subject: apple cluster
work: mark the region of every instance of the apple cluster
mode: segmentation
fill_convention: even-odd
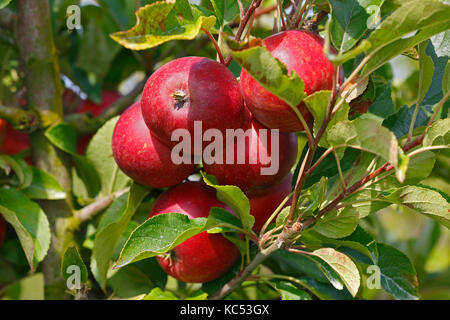
[[[201,122],[202,134],[211,128],[225,136],[228,129],[250,131],[244,149],[237,149],[236,145],[225,144],[221,150],[215,150],[225,156],[230,152],[236,158],[239,152],[245,153],[245,163],[236,162],[230,163],[203,163],[203,171],[214,176],[220,184],[237,186],[249,197],[251,214],[255,217],[254,231],[258,233],[272,213],[291,192],[291,170],[297,158],[297,137],[295,132],[304,130],[295,113],[287,104],[268,91],[242,68],[239,82],[224,65],[205,57],[182,57],[174,60],[162,66],[151,75],[145,86],[141,100],[129,107],[120,117],[113,132],[112,145],[114,158],[121,170],[136,182],[156,188],[168,188],[157,199],[149,216],[173,212],[184,214],[190,218],[207,217],[212,207],[219,207],[233,211],[217,199],[215,190],[202,182],[187,180],[197,169],[195,162],[175,163],[171,156],[177,142],[172,139],[174,131],[181,129],[195,137],[195,122]],[[166,255],[157,257],[159,263],[168,274],[183,282],[208,282],[220,277],[233,265],[240,255],[238,249],[222,235],[204,232],[183,242]],[[334,67],[323,54],[323,39],[317,35],[306,31],[292,30],[276,34],[265,39],[264,44],[271,54],[285,65],[290,73],[293,69],[304,80],[306,94],[322,90],[331,90],[333,83]],[[278,171],[272,175],[261,175],[261,168],[267,166],[258,153],[263,148],[271,161],[275,155],[279,161]],[[278,154],[272,154],[271,146],[273,141],[263,141],[260,136],[261,129],[279,129]],[[302,102],[298,107],[308,124],[312,124],[312,116]],[[199,156],[193,152],[182,156],[187,159]],[[207,148],[203,140],[200,147]]]

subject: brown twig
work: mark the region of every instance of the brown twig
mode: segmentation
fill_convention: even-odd
[[[213,44],[216,50],[219,57],[221,63],[225,65],[225,61],[224,59],[221,51],[218,44],[214,38],[209,31],[203,28],[200,29],[206,34]]]
[[[263,0],[253,0],[250,6],[244,16],[241,20],[237,31],[235,36],[235,40],[237,41],[241,41],[241,37],[251,17],[257,8],[261,5],[262,1]],[[230,53],[225,60],[225,65],[227,66],[231,63],[232,57]]]

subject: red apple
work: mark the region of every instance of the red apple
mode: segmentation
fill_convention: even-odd
[[[171,141],[172,132],[177,129],[186,129],[194,139],[194,121],[202,121],[202,132],[212,128],[217,129],[224,133],[226,129],[234,129],[241,126],[243,117],[243,102],[239,84],[231,72],[223,65],[210,59],[202,57],[184,57],[172,61],[159,68],[148,80],[144,89],[142,99],[142,112],[147,126],[165,143],[171,147],[178,143]]]
[[[130,107],[122,114],[115,127],[112,139],[112,146],[114,158],[121,170],[131,178],[139,183],[157,188],[162,188],[172,186],[181,182],[195,171],[196,165],[192,164],[183,164],[175,165],[171,159],[171,149],[157,139],[148,128],[143,119],[139,101]]]
[[[202,283],[211,281],[221,276],[229,270],[240,255],[239,251],[236,246],[219,234],[210,234],[205,231],[185,241],[177,246],[170,252],[169,257],[158,256],[157,260],[166,273],[179,280],[184,282],[195,283]],[[189,218],[208,217],[211,207],[219,207],[227,209],[227,206],[216,198],[216,191],[201,182],[187,182],[169,189],[158,197],[151,211],[150,217],[161,214],[168,213],[178,213],[187,215]]]
[[[320,90],[331,90],[333,81],[334,70],[334,66],[326,57],[323,52],[324,40],[319,36],[311,32],[296,30],[282,31],[263,40],[264,44],[269,52],[286,66],[288,71],[294,70],[304,82],[305,86],[305,92],[309,95]],[[240,83],[244,99],[248,107],[257,120],[266,126],[273,129],[277,128],[284,132],[292,132],[305,130],[294,112],[289,105],[274,95],[264,88],[253,78],[249,75],[245,69],[241,70]],[[312,116],[303,102],[297,106],[307,123],[312,122]]]
[[[82,101],[79,107],[76,112],[79,113],[85,113],[90,112],[94,117],[98,117],[101,113],[113,104],[120,96],[119,92],[104,90],[102,93],[102,99],[100,104],[97,104],[90,100],[86,100]],[[93,136],[93,133],[88,135],[80,136],[77,143],[77,152],[83,155],[89,143]]]
[[[4,219],[2,215],[0,215],[0,245],[1,247],[3,243],[6,230],[6,224]]]
[[[250,210],[251,214],[255,217],[255,223],[252,229],[256,232],[259,232],[263,226],[272,214],[289,194],[291,191],[291,186],[292,174],[288,174],[281,183],[276,184],[270,187],[255,193],[247,195],[249,199],[250,203]],[[286,202],[286,206],[290,205],[289,201]],[[276,220],[272,220],[273,223]]]
[[[30,143],[28,134],[24,132],[14,129],[10,123],[5,120],[0,119],[0,154],[14,155],[23,151],[30,148]]]
[[[249,143],[249,139],[245,137],[245,144],[244,153],[239,151],[239,145],[237,138],[233,144],[224,143],[224,150],[220,155],[223,160],[222,164],[215,162],[208,164],[204,158],[203,163],[204,169],[207,173],[215,176],[220,184],[225,185],[233,185],[237,186],[247,193],[255,192],[281,182],[289,173],[296,160],[297,152],[297,138],[295,133],[279,133],[278,141],[272,139],[272,131],[261,124],[253,117],[247,116],[243,130],[251,129],[251,143]],[[227,154],[233,150],[234,148],[234,159],[233,163],[227,163]],[[278,162],[276,161],[275,154],[272,154],[272,148],[278,145]],[[238,161],[241,156],[245,156],[244,163],[240,165]],[[271,167],[273,168],[270,173],[262,172],[263,168],[267,169]],[[265,130],[266,135],[262,134]],[[263,162],[266,160],[270,162]]]

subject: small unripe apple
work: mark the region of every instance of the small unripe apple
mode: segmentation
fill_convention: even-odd
[[[0,154],[14,155],[23,151],[30,148],[30,143],[28,134],[24,132],[14,129],[12,125],[8,122],[6,120],[0,119]]]
[[[104,90],[102,93],[102,98],[101,103],[97,104],[90,100],[85,100],[81,102],[76,112],[79,113],[85,113],[90,112],[94,117],[98,117],[102,112],[108,108],[120,97],[119,93],[114,91]],[[83,155],[87,147],[94,134],[89,134],[82,136],[78,137],[77,146],[77,152]]]
[[[318,35],[308,31],[290,30],[281,32],[264,39],[264,45],[271,54],[285,65],[288,71],[294,70],[303,81],[305,85],[305,93],[309,95],[320,90],[332,90],[334,71],[335,69],[333,65],[326,57],[323,51],[324,45],[324,40]],[[277,128],[284,132],[292,132],[305,130],[294,111],[291,109],[289,105],[268,91],[253,78],[250,75],[245,69],[241,70],[240,83],[244,99],[248,107],[257,120],[266,126],[273,129]],[[297,107],[305,119],[308,124],[312,122],[312,116],[304,103],[300,103]]]
[[[250,202],[250,210],[251,214],[255,217],[255,222],[253,228],[254,232],[259,232],[263,226],[272,214],[289,194],[291,191],[292,185],[291,187],[292,174],[288,174],[281,183],[276,184],[270,187],[255,193],[247,195]],[[290,205],[288,200],[285,205],[286,206]],[[271,221],[271,222],[275,222],[275,219]]]
[[[0,247],[2,246],[4,239],[6,228],[6,224],[4,219],[2,215],[0,215]]]
[[[158,256],[157,260],[166,273],[179,280],[184,282],[195,283],[202,283],[211,281],[220,277],[230,269],[240,255],[239,251],[236,246],[219,234],[210,234],[205,231],[190,238],[177,246],[165,257]],[[178,213],[187,215],[189,218],[208,217],[211,207],[217,207],[227,209],[229,208],[217,199],[215,190],[201,182],[185,182],[166,191],[158,197],[150,213],[150,217],[161,214],[168,213]]]
[[[204,169],[207,173],[215,176],[220,184],[225,185],[233,185],[237,186],[247,193],[255,192],[281,182],[288,174],[295,163],[298,149],[297,144],[297,138],[295,133],[283,133],[279,132],[278,139],[273,139],[272,135],[272,131],[261,124],[247,112],[245,124],[242,129],[246,131],[251,129],[251,140],[245,137],[245,144],[243,152],[238,149],[240,145],[236,139],[234,144],[225,144],[222,156],[223,163],[214,162],[210,164],[203,162]],[[233,163],[227,162],[227,157],[231,158],[232,153],[234,157]],[[238,162],[240,157],[245,159],[241,163]],[[269,170],[264,173],[263,169]]]
[[[171,140],[172,133],[177,129],[185,129],[194,138],[194,121],[201,121],[203,132],[211,128],[220,130],[225,136],[225,129],[234,129],[241,126],[243,117],[243,101],[238,82],[231,72],[223,65],[210,59],[202,57],[184,57],[169,62],[154,72],[145,85],[142,98],[142,112],[147,126],[165,143],[171,147],[178,143]]]
[[[196,165],[192,164],[184,164],[176,165],[171,159],[171,149],[159,141],[148,128],[143,119],[140,104],[140,102],[136,102],[123,113],[119,119],[113,132],[112,143],[113,156],[120,169],[127,175],[134,180],[142,184],[157,188],[162,188],[172,186],[181,182],[195,171]]]

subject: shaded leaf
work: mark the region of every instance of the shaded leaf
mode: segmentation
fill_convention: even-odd
[[[70,247],[66,249],[63,257],[61,265],[61,273],[64,280],[67,280],[73,274],[73,270],[71,270],[71,267],[78,267],[80,272],[80,283],[86,283],[88,279],[88,271],[76,247]]]
[[[34,271],[38,263],[44,259],[50,246],[50,228],[48,220],[45,214],[38,204],[30,200],[23,192],[13,189],[0,188],[0,211],[5,219],[15,230],[24,251],[27,259],[32,271]]]

